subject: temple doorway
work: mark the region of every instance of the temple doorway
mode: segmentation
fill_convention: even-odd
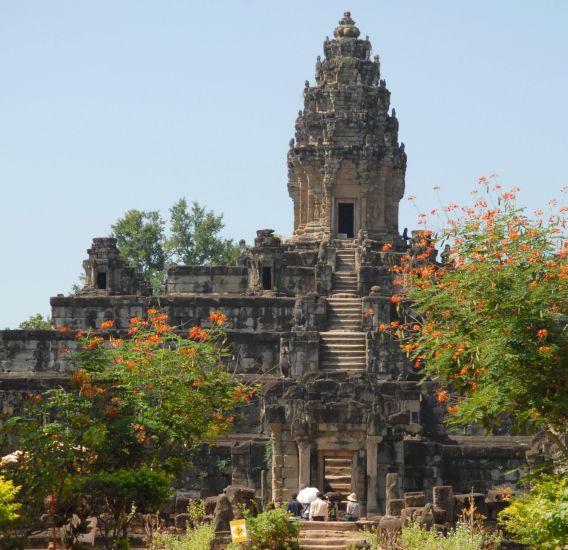
[[[333,492],[342,494],[342,501],[345,501],[347,496],[352,492],[353,460],[353,453],[345,454],[339,454],[336,452],[323,453],[323,473],[323,481],[322,485],[324,493]]]
[[[347,238],[354,238],[354,203],[346,202],[342,202],[337,204],[338,208],[338,234],[343,234],[347,236]]]

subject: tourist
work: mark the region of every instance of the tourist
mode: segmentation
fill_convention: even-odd
[[[297,499],[297,493],[291,493],[291,500],[287,503],[286,511],[294,517],[300,517],[302,512],[303,507],[301,503]]]
[[[326,500],[328,501],[328,521],[337,521],[337,516],[338,506],[336,501],[330,496],[326,496]]]
[[[322,493],[318,492],[314,501],[310,504],[309,519],[311,521],[324,521],[327,519],[328,511],[328,504],[322,498]]]
[[[344,516],[344,520],[349,521],[356,521],[359,519],[360,509],[360,505],[359,505],[356,493],[351,493],[347,498],[348,504],[347,502],[347,507],[346,512]]]

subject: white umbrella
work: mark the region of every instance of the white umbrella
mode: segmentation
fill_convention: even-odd
[[[301,504],[309,504],[314,501],[317,497],[318,489],[314,487],[306,487],[299,492],[297,499]]]

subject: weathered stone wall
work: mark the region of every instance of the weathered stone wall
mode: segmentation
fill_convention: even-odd
[[[69,370],[68,355],[64,352],[65,348],[74,350],[75,344],[73,337],[66,334],[61,334],[54,330],[5,330],[0,332],[0,373],[26,373],[33,378],[33,373],[54,372],[65,372]]]
[[[247,291],[248,283],[248,269],[244,267],[212,266],[176,266],[170,266],[167,270],[166,295],[189,293],[216,294],[243,294]]]
[[[404,440],[404,464],[403,487],[404,491],[425,491],[429,494],[435,485],[452,485],[456,492],[467,493],[473,490],[477,492],[485,492],[502,483],[517,483],[522,476],[526,462],[525,453],[529,446],[529,438],[493,437],[462,437],[457,440],[451,439],[446,442],[436,442],[424,440]]]
[[[226,313],[230,323],[227,328],[231,330],[284,331],[290,330],[294,299],[282,297],[277,298],[258,296],[226,296],[213,294],[204,296],[171,296],[148,298],[133,296],[122,296],[118,297],[102,296],[54,297],[51,301],[53,322],[56,327],[69,326],[77,330],[98,327],[102,321],[113,319],[117,329],[128,329],[130,319],[134,316],[144,317],[149,307],[157,307],[169,315],[171,324],[178,326],[207,325],[210,312],[219,309]]]
[[[288,266],[280,271],[279,276],[278,290],[289,296],[293,296],[305,294],[315,291],[315,269],[312,267]]]

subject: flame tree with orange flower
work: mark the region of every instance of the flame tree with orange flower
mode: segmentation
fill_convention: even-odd
[[[53,494],[59,504],[60,522],[66,521],[71,513],[81,513],[89,508],[81,505],[82,494],[92,494],[91,509],[98,512],[109,511],[114,519],[111,541],[125,536],[131,506],[136,505],[140,511],[154,511],[168,494],[167,485],[180,467],[190,462],[192,453],[200,443],[211,442],[230,428],[239,412],[254,396],[255,388],[243,384],[228,372],[224,328],[226,316],[217,310],[211,313],[210,328],[196,326],[184,331],[169,325],[167,314],[150,308],[145,319],[133,317],[126,335],[115,331],[112,320],[103,322],[99,330],[75,333],[77,350],[70,355],[75,365],[68,386],[31,396],[26,414],[8,422],[2,431],[21,452],[21,459],[6,469],[5,473],[24,487],[21,493],[27,508],[33,510],[48,495]]]
[[[549,214],[535,210],[534,216],[516,205],[516,189],[504,192],[493,176],[480,179],[473,206],[461,208],[454,204],[444,208],[445,226],[442,230],[429,229],[423,216],[418,250],[403,257],[401,263],[394,267],[397,290],[392,298],[406,322],[394,327],[382,326],[378,330],[393,333],[424,376],[442,383],[437,400],[448,407],[450,424],[457,426],[472,424],[494,425],[506,417],[519,426],[530,425],[544,429],[553,440],[556,433],[566,432],[568,419],[568,246],[565,215],[567,208],[558,206],[552,200]],[[435,261],[434,246],[451,244],[451,252],[443,266]]]

